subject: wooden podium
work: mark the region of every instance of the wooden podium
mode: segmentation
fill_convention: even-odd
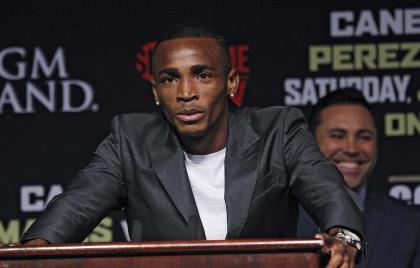
[[[4,247],[0,248],[0,268],[27,267],[75,267],[79,268],[86,267],[173,267],[181,268],[185,267],[189,268],[202,267],[210,268],[237,267],[243,268],[252,267],[280,267],[284,268],[293,267],[302,267],[306,268],[319,267],[319,258],[317,253],[323,244],[323,240],[227,240],[225,241],[180,241],[146,242],[93,243],[69,244],[38,246],[24,246]]]

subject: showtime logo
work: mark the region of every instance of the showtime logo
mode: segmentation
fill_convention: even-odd
[[[95,112],[99,109],[98,104],[94,103],[94,89],[88,82],[78,79],[72,79],[67,69],[65,53],[63,47],[58,47],[53,53],[44,51],[39,47],[35,47],[33,50],[22,47],[8,47],[0,50],[0,114],[6,113],[23,114],[32,114],[41,111],[46,111],[52,113],[60,112],[65,113],[76,113],[86,111],[91,111]]]
[[[250,69],[248,65],[248,59],[249,45],[233,45],[229,47],[229,51],[232,64],[232,67],[236,68],[240,75],[240,80],[239,89],[233,100],[237,105],[241,106],[245,93],[250,73]],[[153,76],[151,70],[151,59],[152,51],[157,43],[156,41],[152,41],[147,43],[142,46],[140,52],[136,56],[136,69],[144,80],[149,81],[151,80]]]

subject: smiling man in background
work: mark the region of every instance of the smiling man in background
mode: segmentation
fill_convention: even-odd
[[[325,156],[333,162],[342,173],[347,184],[350,188],[360,194],[366,190],[366,183],[376,164],[377,158],[377,131],[370,108],[359,91],[352,89],[347,89],[334,92],[328,97],[319,101],[318,105],[314,107],[313,112],[309,121],[311,128],[315,134],[316,140]],[[344,103],[340,103],[342,97]],[[355,103],[351,103],[353,97]]]
[[[334,163],[343,175],[346,183],[353,191],[357,193],[363,206],[367,223],[368,257],[366,261],[360,264],[360,267],[420,267],[420,211],[406,206],[402,203],[385,195],[378,195],[368,190],[367,185],[377,161],[377,131],[371,109],[360,91],[353,89],[342,89],[331,93],[323,98],[313,107],[309,120],[309,124],[324,155]],[[308,215],[301,208],[301,213],[298,226],[298,234],[302,237],[311,237],[318,232],[318,228]]]

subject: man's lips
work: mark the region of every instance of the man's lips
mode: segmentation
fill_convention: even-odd
[[[197,121],[200,119],[204,116],[204,112],[197,110],[184,110],[182,111],[177,113],[176,116],[177,119],[185,123],[189,123]]]
[[[336,162],[336,166],[344,173],[349,174],[356,174],[360,172],[361,170],[361,163],[355,162],[345,161],[341,162]]]

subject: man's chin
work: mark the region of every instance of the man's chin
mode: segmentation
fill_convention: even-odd
[[[358,189],[362,184],[363,182],[362,178],[358,177],[360,176],[348,175],[344,174],[345,180],[346,183],[348,187],[354,190]]]
[[[205,132],[205,130],[204,129],[192,128],[184,128],[182,129],[178,129],[178,135],[179,135],[186,138],[198,138],[204,136]]]

